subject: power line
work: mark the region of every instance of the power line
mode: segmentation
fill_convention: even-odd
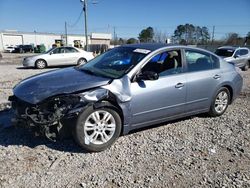
[[[75,27],[80,20],[83,13],[83,9],[82,9],[78,17],[74,23],[75,24],[70,25],[72,24],[67,23],[67,26],[71,28]]]

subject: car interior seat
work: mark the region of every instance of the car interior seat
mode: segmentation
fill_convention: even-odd
[[[167,56],[167,57],[164,61],[162,68],[162,71],[173,69],[177,69],[177,68],[179,65],[178,60],[178,56],[179,56],[177,51],[172,51],[168,52],[169,56]]]
[[[202,58],[198,58],[195,63],[195,66],[196,70],[201,68],[201,66],[203,70],[204,68],[207,69],[211,68],[211,64],[207,58],[201,57]]]

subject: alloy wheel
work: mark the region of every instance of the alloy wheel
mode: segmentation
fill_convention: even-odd
[[[215,101],[214,106],[216,112],[219,113],[219,114],[224,112],[228,105],[229,99],[228,93],[226,91],[222,91],[220,92],[219,92],[217,96]]]
[[[87,61],[86,60],[81,58],[81,59],[78,60],[77,64],[80,65],[85,64]]]
[[[38,60],[36,64],[37,68],[42,69],[46,67],[46,65],[44,61],[43,60],[39,60],[39,62]]]
[[[102,110],[97,110],[90,114],[87,118],[84,125],[84,132],[85,140],[93,144],[99,145],[107,143],[113,136],[115,132],[116,128],[116,124],[115,119],[112,114],[106,111]]]

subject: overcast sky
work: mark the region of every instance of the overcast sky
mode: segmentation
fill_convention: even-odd
[[[212,33],[212,27],[215,26],[215,37],[218,38],[224,37],[227,32],[236,32],[244,37],[250,30],[250,0],[88,0],[88,18],[89,32],[108,32],[113,33],[115,26],[117,36],[126,38],[131,37],[137,37],[139,32],[145,27],[150,26],[160,31],[165,32],[171,37],[177,25],[181,24],[190,23],[201,26],[207,26]],[[14,30],[34,32],[43,32],[64,33],[64,22],[68,22],[68,27],[69,33],[76,33],[80,34],[84,33],[84,22],[83,15],[80,15],[82,9],[82,5],[79,0],[0,0],[0,30],[10,29]]]

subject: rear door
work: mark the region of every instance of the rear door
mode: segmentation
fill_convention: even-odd
[[[76,48],[69,47],[65,47],[65,61],[67,64],[71,64],[76,65],[80,55],[80,52],[75,49]]]
[[[186,74],[187,82],[186,87],[187,85],[186,113],[191,114],[197,112],[203,111],[207,111],[210,107],[211,101],[214,94],[220,82],[222,74],[221,70],[219,68],[219,59],[211,54],[202,51],[190,49],[185,49]]]

